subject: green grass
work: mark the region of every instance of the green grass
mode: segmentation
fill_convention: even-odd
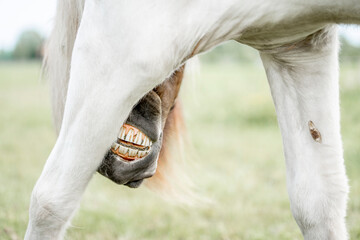
[[[285,181],[285,167],[281,139],[271,98],[262,66],[231,64],[216,65],[208,63],[202,67],[201,73],[195,82],[186,82],[182,94],[189,137],[192,144],[193,157],[189,161],[193,165],[191,174],[199,193],[213,200],[212,204],[204,204],[195,208],[174,205],[165,201],[144,187],[134,190],[116,185],[97,174],[91,182],[83,198],[81,206],[69,230],[67,239],[114,239],[129,240],[152,239],[188,239],[193,240],[224,239],[302,239],[301,234],[290,213]],[[40,63],[0,63],[0,239],[9,239],[22,238],[26,228],[30,195],[33,186],[55,141],[55,136],[52,126],[49,99],[46,85],[39,81]],[[351,186],[350,200],[348,207],[348,226],[352,239],[360,239],[360,107],[360,74],[351,67],[344,66],[341,93],[342,125],[346,164]],[[351,80],[351,72],[357,73],[357,78]]]

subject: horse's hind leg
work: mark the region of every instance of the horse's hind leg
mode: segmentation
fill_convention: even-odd
[[[342,145],[340,133],[338,74],[338,41],[335,27],[328,27],[314,34],[301,42],[278,49],[274,52],[261,54],[270,85],[282,134],[287,168],[287,184],[292,212],[306,240],[326,239],[330,240],[337,239],[347,239],[347,233],[345,224],[346,206],[348,188],[346,175],[343,160]]]

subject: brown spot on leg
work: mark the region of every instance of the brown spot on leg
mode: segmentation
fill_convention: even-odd
[[[311,135],[313,139],[317,142],[322,143],[321,133],[318,130],[315,126],[313,122],[311,121],[309,121],[308,124],[310,132]]]

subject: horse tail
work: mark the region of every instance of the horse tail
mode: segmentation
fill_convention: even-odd
[[[146,180],[146,185],[152,190],[164,197],[172,201],[183,203],[190,203],[192,200],[192,185],[190,180],[187,175],[186,166],[184,161],[185,157],[184,154],[185,152],[186,138],[185,134],[186,132],[182,110],[181,101],[178,99],[173,109],[169,114],[164,127],[163,136],[163,141],[159,156],[157,170],[154,176]]]
[[[193,205],[201,202],[204,203],[208,201],[205,197],[196,193],[194,185],[189,176],[192,171],[188,171],[195,165],[185,160],[190,157],[192,150],[188,141],[186,131],[182,106],[181,98],[179,95],[173,108],[170,112],[165,123],[163,133],[163,141],[159,156],[157,170],[154,176],[146,180],[145,183],[148,187],[166,199],[176,203],[183,203]],[[194,57],[187,61],[185,69],[178,77],[183,77],[187,82],[194,81],[198,74],[199,66],[198,57]]]
[[[51,100],[53,115],[53,120],[57,133],[59,133],[62,121],[68,86],[70,70],[71,57],[77,32],[81,19],[84,7],[84,0],[59,0],[57,3],[57,9],[54,21],[54,27],[46,46],[46,48],[43,65],[43,71],[46,78],[49,81],[51,93]]]

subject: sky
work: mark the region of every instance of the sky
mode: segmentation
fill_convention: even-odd
[[[56,7],[56,0],[0,0],[0,49],[12,50],[19,36],[24,30],[31,29],[38,30],[43,36],[48,36],[51,30]],[[353,44],[360,46],[360,27],[350,26],[341,26],[341,33]]]
[[[40,32],[43,36],[48,36],[51,30],[56,6],[56,0],[0,0],[0,49],[10,49],[15,46],[16,41],[21,33],[25,30],[30,29],[34,29]]]

